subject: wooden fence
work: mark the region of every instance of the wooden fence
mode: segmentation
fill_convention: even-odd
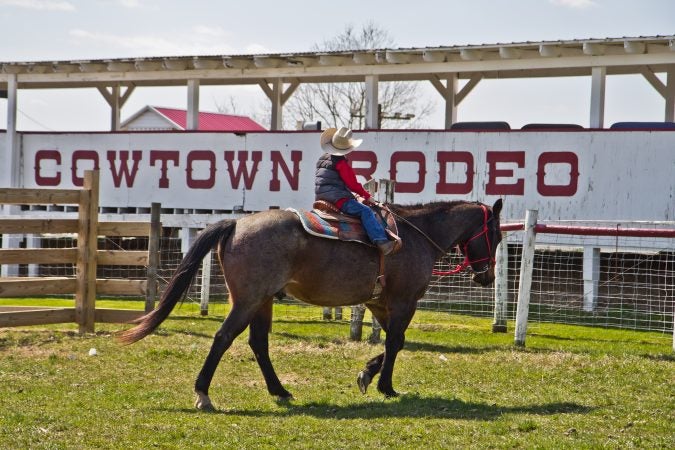
[[[0,307],[0,327],[65,323],[78,323],[80,333],[93,332],[96,322],[111,323],[124,323],[139,317],[144,311],[95,308],[96,295],[119,295],[146,296],[146,311],[153,309],[157,290],[157,270],[159,263],[159,241],[161,230],[159,219],[159,204],[152,204],[151,222],[110,222],[102,223],[98,222],[99,190],[98,171],[86,171],[83,189],[22,189],[6,188],[0,189],[0,204],[11,205],[78,205],[78,219],[56,219],[0,218],[0,234],[59,234],[74,233],[77,237],[77,247],[52,249],[0,249],[0,264],[75,264],[75,277],[0,277],[0,297],[18,297],[75,294],[75,306],[70,308],[44,308],[21,306],[10,306]],[[98,250],[98,236],[112,237],[147,236],[149,240],[148,251]],[[109,266],[146,266],[148,278],[144,280],[124,279],[96,279],[98,264]]]

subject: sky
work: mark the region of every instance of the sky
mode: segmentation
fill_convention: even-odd
[[[358,29],[371,22],[389,34],[396,47],[426,47],[574,39],[675,35],[675,0],[412,0],[344,0],[340,2],[259,0],[246,2],[193,0],[0,0],[0,62],[78,60],[135,57],[250,54],[312,51],[313,46],[338,35],[349,25]],[[531,122],[577,123],[588,127],[590,96],[590,77],[525,80],[487,80],[480,83],[458,108],[458,121],[505,120],[515,128]],[[110,126],[109,106],[95,89],[66,90],[19,90],[17,125],[20,131],[106,131]],[[609,76],[606,87],[605,123],[636,120],[663,121],[664,101],[642,76]],[[267,100],[259,87],[203,87],[200,96],[200,109],[207,112],[222,109],[259,118]],[[137,88],[121,111],[123,120],[146,105],[187,108],[187,88]],[[420,93],[436,105],[424,124],[429,128],[442,128],[444,120],[441,97],[425,82]],[[6,126],[6,99],[0,99],[0,129]]]

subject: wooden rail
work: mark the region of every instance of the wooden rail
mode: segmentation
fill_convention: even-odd
[[[159,218],[160,204],[152,204],[151,223],[135,222],[98,222],[99,184],[97,171],[86,171],[83,189],[24,189],[0,188],[0,204],[74,204],[78,206],[78,219],[0,219],[0,234],[77,234],[77,248],[41,249],[0,249],[0,264],[73,264],[76,268],[74,277],[0,277],[0,297],[13,297],[75,294],[75,308],[46,308],[19,306],[0,307],[0,327],[77,322],[80,332],[93,332],[96,322],[112,323],[127,322],[142,315],[144,311],[95,309],[96,296],[100,294],[113,296],[120,295],[145,296],[146,300],[145,311],[152,310],[157,292],[157,268],[159,261],[159,239],[161,232]],[[97,250],[98,236],[114,237],[149,236],[149,251]],[[98,265],[147,267],[148,278],[144,280],[122,279],[96,279],[96,272]]]

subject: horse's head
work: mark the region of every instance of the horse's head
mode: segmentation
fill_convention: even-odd
[[[498,199],[495,203],[492,208],[481,205],[484,211],[483,222],[475,231],[472,235],[460,248],[465,257],[465,263],[472,267],[473,274],[472,278],[474,282],[483,286],[488,286],[495,280],[495,258],[497,245],[501,242],[500,221],[499,217],[502,207],[502,200]]]

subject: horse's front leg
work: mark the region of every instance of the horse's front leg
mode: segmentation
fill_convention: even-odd
[[[389,328],[386,335],[384,357],[382,363],[380,376],[377,387],[379,392],[383,393],[387,397],[397,397],[399,394],[393,389],[392,378],[394,365],[398,352],[403,348],[405,340],[405,332],[414,314],[415,308],[415,303],[414,301],[409,304],[400,304],[395,306],[389,313]]]
[[[373,378],[380,372],[384,358],[384,353],[381,353],[368,361],[364,369],[357,375],[357,384],[362,394],[365,394]],[[377,303],[371,303],[365,304],[377,320],[386,334],[389,328],[388,323],[389,319],[384,305],[381,301]]]

